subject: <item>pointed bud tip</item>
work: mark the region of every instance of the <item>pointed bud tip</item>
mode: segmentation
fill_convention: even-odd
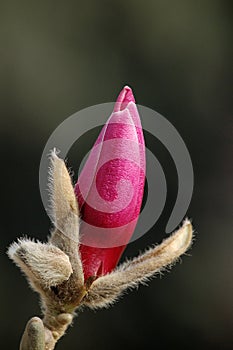
[[[124,110],[127,106],[129,102],[131,102],[135,103],[135,99],[131,88],[129,86],[125,86],[121,91],[117,98],[114,110],[115,112]]]
[[[124,101],[122,102],[128,102],[128,103],[132,101],[133,102],[135,103],[135,99],[131,88],[129,86],[125,86],[122,91],[124,97]]]

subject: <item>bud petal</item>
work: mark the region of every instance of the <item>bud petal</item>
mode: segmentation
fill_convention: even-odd
[[[125,247],[129,241],[134,231],[140,211],[143,194],[145,175],[145,148],[142,128],[140,120],[132,91],[129,87],[125,87],[121,92],[117,100],[112,114],[103,128],[94,146],[82,171],[75,187],[75,191],[78,201],[82,220],[81,227],[81,241],[80,250],[84,271],[85,278],[93,277],[103,275],[111,271],[116,265]]]

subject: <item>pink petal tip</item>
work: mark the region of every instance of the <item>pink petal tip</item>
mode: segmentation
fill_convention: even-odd
[[[122,90],[118,96],[118,97],[115,104],[114,111],[115,112],[121,111],[125,109],[127,106],[129,102],[131,102],[135,103],[135,99],[131,88],[127,86],[125,86]]]

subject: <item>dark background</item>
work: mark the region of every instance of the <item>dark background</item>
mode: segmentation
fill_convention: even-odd
[[[45,143],[55,128],[70,115],[83,108],[100,103],[114,101],[124,84],[128,84],[133,88],[138,103],[152,108],[167,118],[181,134],[190,152],[194,167],[195,185],[193,196],[187,215],[192,218],[196,233],[196,239],[190,256],[186,256],[168,273],[122,298],[114,307],[96,312],[86,310],[79,314],[66,336],[58,344],[56,349],[140,349],[144,348],[171,349],[233,349],[233,283],[232,186],[232,109],[231,101],[232,35],[232,2],[212,0],[200,1],[138,1],[134,0],[104,1],[53,1],[41,2],[12,0],[0,2],[0,47],[1,143],[1,252],[0,256],[1,276],[1,346],[5,349],[17,349],[25,324],[30,317],[40,314],[37,295],[29,289],[24,278],[5,254],[7,246],[19,236],[25,234],[45,240],[50,228],[50,223],[41,201],[38,183],[39,163]],[[162,165],[167,178],[168,192],[166,207],[154,228],[145,236],[128,247],[124,256],[133,256],[150,244],[159,242],[166,236],[164,230],[176,197],[177,179],[174,164],[163,145],[146,132],[147,147],[151,148]],[[76,170],[80,156],[78,146],[71,153],[68,164]],[[84,155],[99,132],[87,134],[82,151]]]

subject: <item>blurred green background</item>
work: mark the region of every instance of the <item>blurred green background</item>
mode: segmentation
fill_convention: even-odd
[[[31,316],[40,315],[37,295],[29,289],[24,278],[7,257],[5,253],[7,246],[17,237],[25,234],[45,240],[50,228],[50,223],[42,204],[38,185],[39,163],[44,146],[51,133],[63,120],[80,109],[99,103],[114,101],[124,84],[129,84],[133,89],[138,103],[152,108],[167,118],[181,134],[190,152],[194,167],[195,185],[193,196],[187,215],[193,219],[196,235],[191,255],[183,258],[183,263],[175,266],[171,272],[128,294],[112,308],[95,312],[87,310],[80,313],[64,338],[59,343],[56,349],[114,349],[211,349],[233,349],[233,294],[232,175],[232,100],[231,96],[232,72],[232,2],[212,0],[146,1],[127,0],[111,1],[40,1],[0,1],[0,40],[1,148],[1,246],[0,262],[2,279],[0,291],[1,301],[1,347],[5,349],[17,349],[25,324]],[[139,240],[129,245],[123,256],[133,256],[150,244],[160,242],[165,236],[164,230],[176,197],[177,181],[175,166],[165,148],[147,132],[146,142],[162,165],[167,178],[168,195],[165,209],[153,230]],[[91,132],[86,138],[81,150],[75,146],[69,159],[69,165],[77,169],[80,155],[88,151],[96,136]]]

